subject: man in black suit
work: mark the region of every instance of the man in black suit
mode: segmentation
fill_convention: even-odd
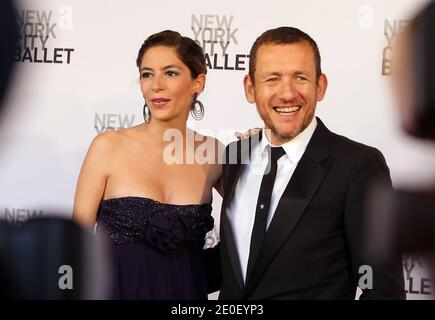
[[[321,71],[320,54],[316,43],[309,35],[295,28],[281,27],[264,32],[255,42],[250,53],[249,73],[244,80],[245,93],[248,101],[255,104],[264,124],[262,133],[233,143],[226,147],[226,163],[223,170],[224,197],[222,205],[219,247],[220,257],[219,271],[210,266],[210,276],[220,285],[220,299],[354,299],[358,285],[364,290],[360,298],[385,299],[403,299],[405,295],[403,287],[403,271],[400,256],[387,266],[365,259],[363,233],[365,195],[370,182],[375,179],[391,187],[389,170],[382,154],[376,149],[353,141],[329,131],[320,119],[314,116],[317,102],[323,99],[327,86],[327,78]]]

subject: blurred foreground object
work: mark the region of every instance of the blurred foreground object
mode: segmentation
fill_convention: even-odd
[[[367,227],[368,235],[369,253],[374,256],[376,261],[380,261],[384,264],[388,263],[396,254],[407,254],[418,253],[426,256],[430,259],[435,257],[435,190],[399,190],[395,191],[387,190],[380,185],[376,185],[372,190],[368,212],[370,212],[370,219]]]
[[[367,254],[375,261],[381,265],[388,265],[398,255],[407,255],[414,254],[421,255],[426,261],[431,278],[435,280],[435,181],[430,188],[418,190],[399,190],[393,191],[381,185],[374,185],[368,203],[368,219],[365,227],[366,233]],[[417,138],[435,141],[435,22],[435,1],[431,1],[414,17],[402,33],[398,35],[397,44],[394,48],[392,64],[392,83],[402,127],[405,132]]]
[[[95,234],[84,229],[71,220],[53,217],[33,219],[26,222],[19,226],[13,225],[6,221],[0,221],[0,299],[105,299],[109,297],[110,284],[108,281],[110,276],[108,251],[104,242]]]
[[[107,248],[97,235],[83,229],[72,221],[58,218],[44,218],[27,221],[21,226],[12,225],[6,221],[0,221],[0,299],[107,299],[108,295],[110,274]],[[0,0],[0,121],[2,103],[11,80],[13,68],[13,57],[17,47],[18,33],[16,14],[12,0]]]
[[[405,131],[411,135],[420,138],[435,140],[435,26],[435,2],[431,1],[424,9],[419,12],[401,34],[398,35],[396,45],[394,49],[392,64],[392,75],[394,92],[399,110],[402,126]]]
[[[16,14],[13,6],[13,2],[9,0],[2,0],[0,3],[0,112],[1,110],[2,102],[6,92],[11,77],[13,66],[13,57],[17,46],[18,36],[18,29],[16,19],[15,20]]]

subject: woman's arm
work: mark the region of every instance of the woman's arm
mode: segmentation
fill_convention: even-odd
[[[100,201],[103,197],[109,172],[109,166],[111,154],[111,137],[112,133],[107,132],[94,138],[90,146],[82,166],[78,180],[76,190],[73,209],[73,220],[86,228],[91,229],[95,226],[96,217]]]

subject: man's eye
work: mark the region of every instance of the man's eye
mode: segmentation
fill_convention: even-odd
[[[277,77],[274,77],[266,79],[267,82],[274,82],[279,80],[279,78]]]
[[[296,79],[300,81],[304,81],[308,79],[307,78],[303,76],[297,76]]]

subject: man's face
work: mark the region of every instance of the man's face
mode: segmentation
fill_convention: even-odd
[[[327,85],[326,76],[322,74],[318,80],[316,76],[316,71],[314,53],[310,45],[306,42],[291,44],[263,44],[258,49],[256,59],[256,67],[254,75],[255,83],[252,82],[249,76],[245,76],[244,82],[246,99],[251,103],[255,102],[259,113],[265,124],[265,129],[270,129],[272,133],[271,142],[275,144],[282,144],[292,139],[307,127],[313,118],[317,101],[322,101]]]

